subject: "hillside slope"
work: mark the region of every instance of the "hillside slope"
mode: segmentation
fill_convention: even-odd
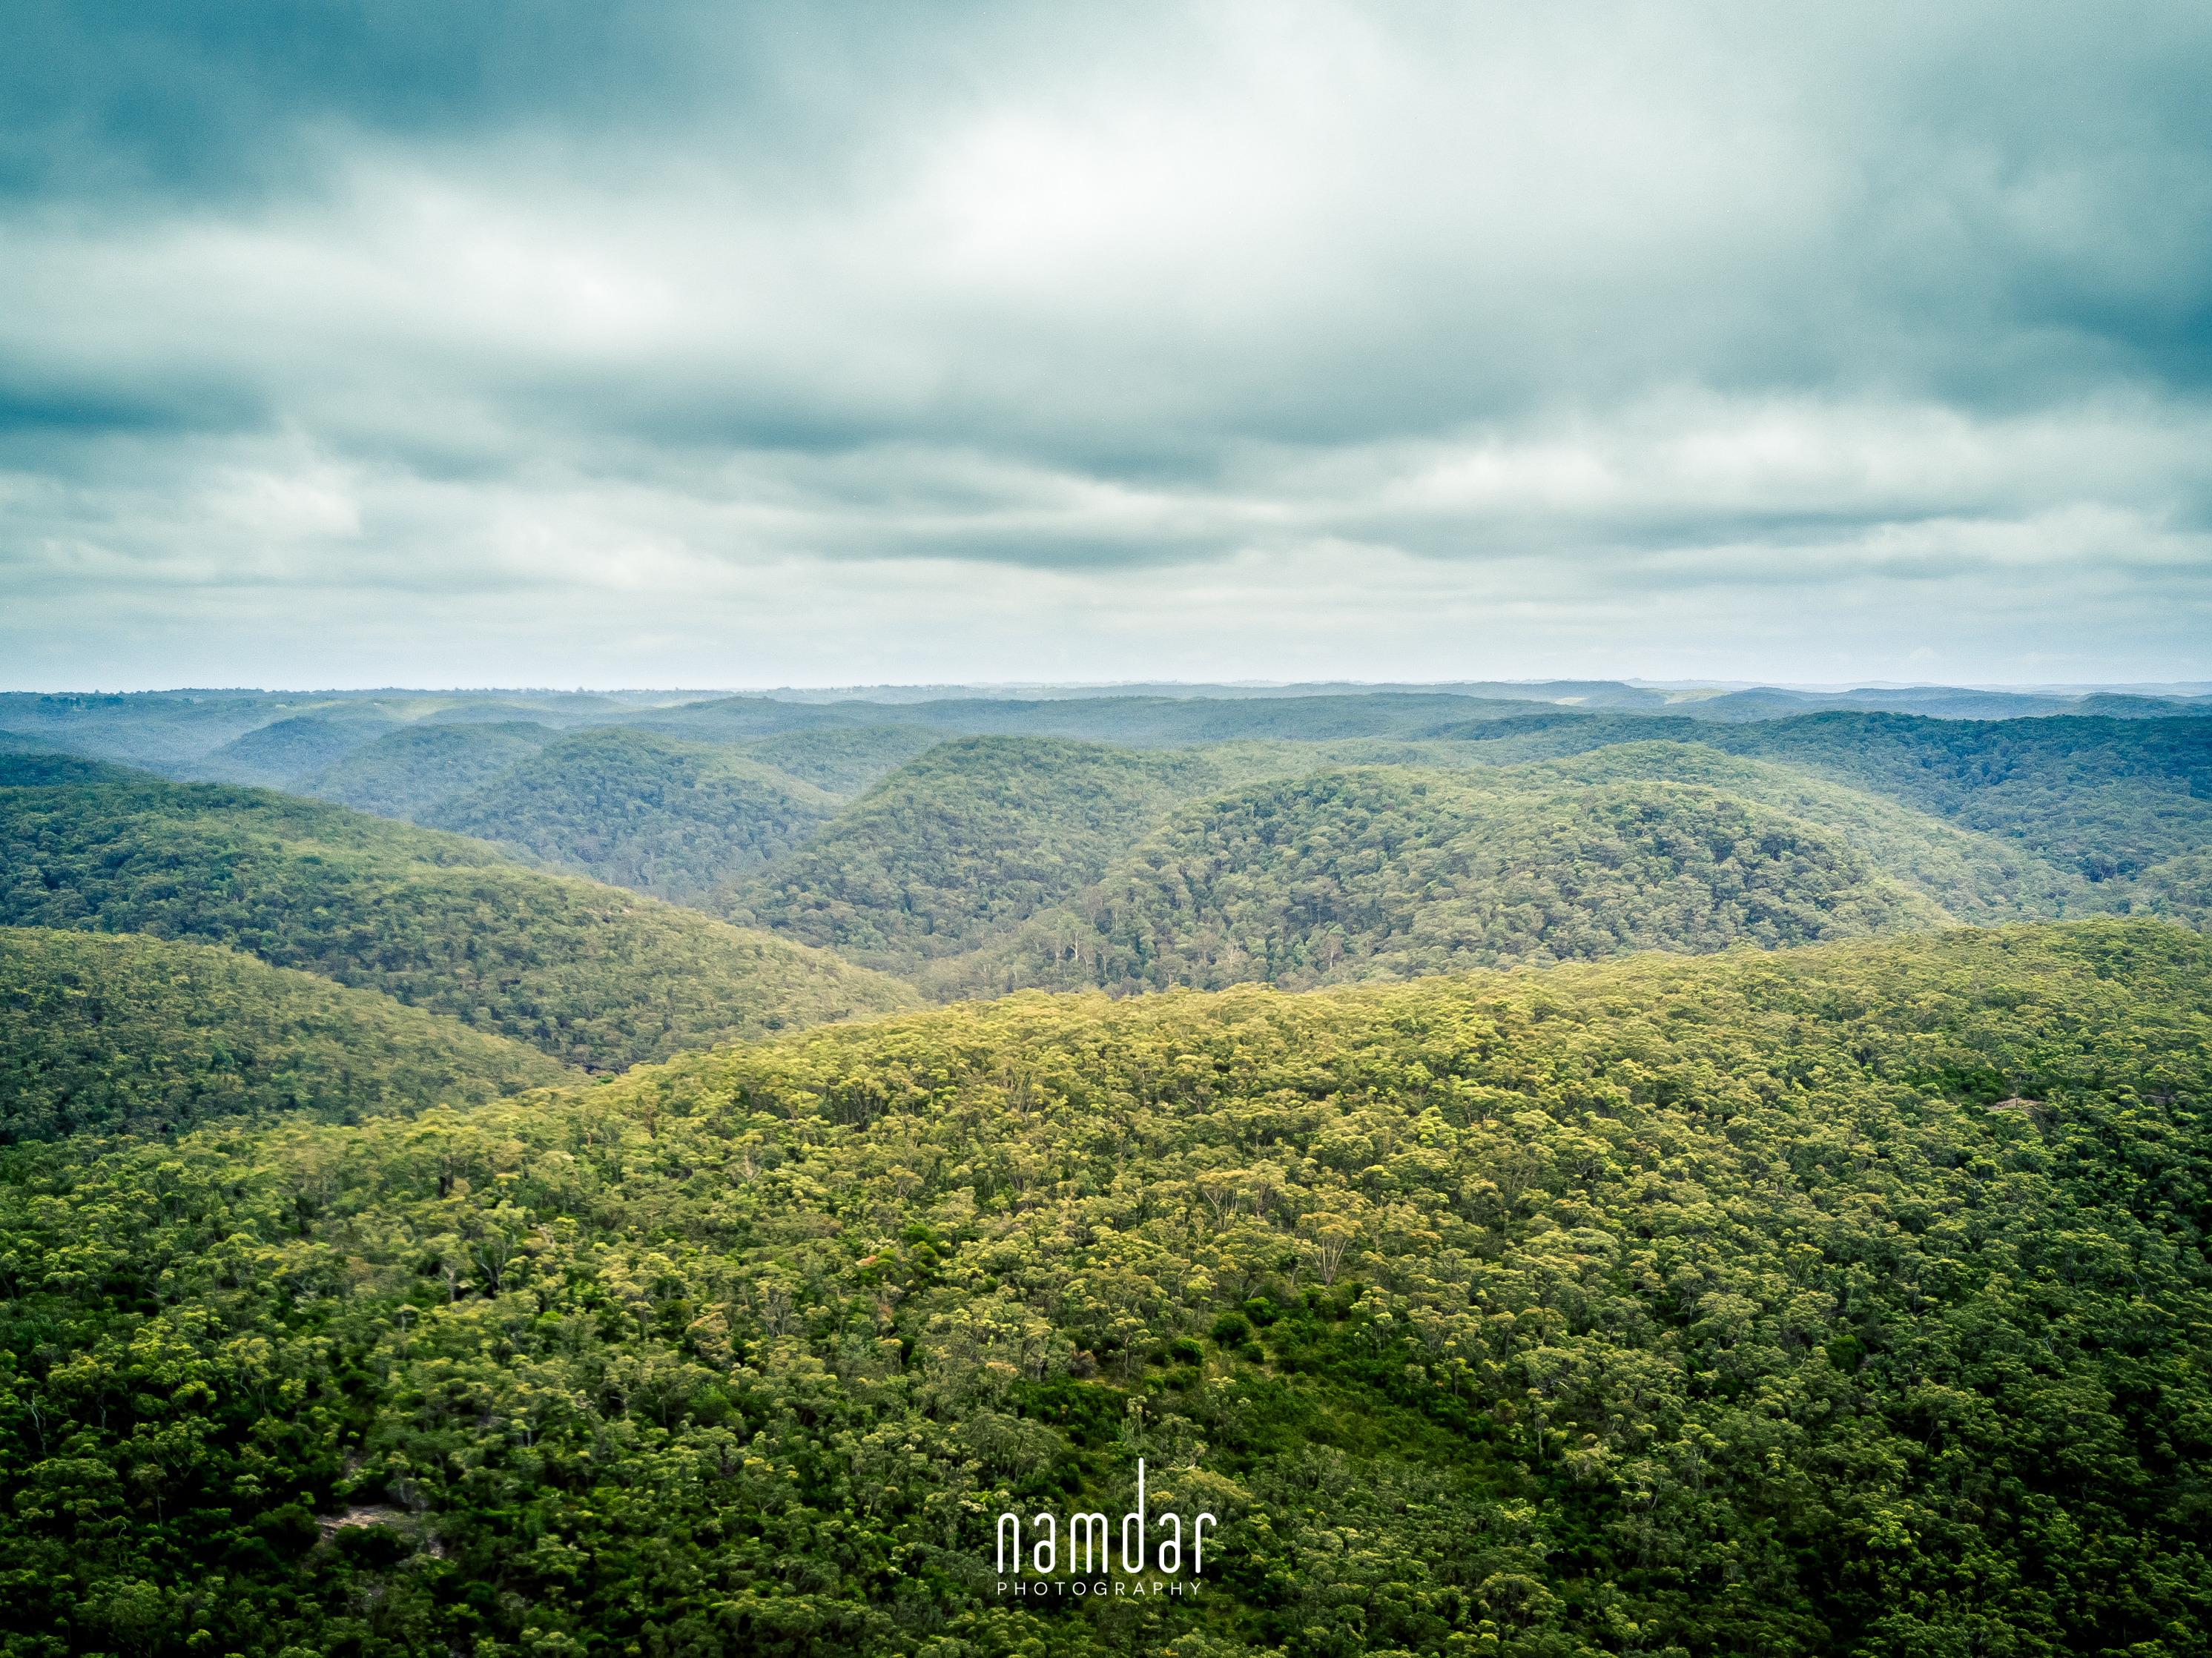
[[[0,1142],[46,1139],[76,1133],[160,1134],[188,1128],[209,1118],[298,1109],[342,1120],[441,1104],[462,1105],[577,1079],[577,1074],[532,1049],[365,990],[346,988],[311,975],[273,967],[224,947],[131,936],[0,927]]]
[[[0,1152],[0,1555],[15,1627],[81,1650],[306,1650],[380,1658],[453,1649],[714,1654],[1458,1655],[2133,1654],[2201,1658],[2212,1646],[2212,940],[2146,922],[1968,932],[1698,960],[1663,957],[1293,997],[1256,987],[1123,1001],[1028,995],[696,1056],[592,1088],[412,1120]],[[1146,1540],[1182,1546],[1123,1585],[1193,1582],[1192,1515],[1212,1514],[1201,1594],[1079,1600],[1070,1539],[1068,1515],[1133,1512],[1143,1459]],[[1005,1512],[1055,1549],[1008,1572],[993,1529]]]
[[[249,732],[190,763],[164,768],[180,780],[200,780],[279,787],[340,761],[342,757],[397,729],[400,722],[384,708],[373,705],[343,707],[278,720]]]
[[[1833,714],[1717,730],[1701,739],[1725,750],[1798,766],[1913,807],[1963,828],[2015,840],[2024,849],[2095,884],[2125,880],[2154,863],[2212,845],[2212,720],[2135,720],[2063,716],[1992,722],[1935,720],[1905,715]]]
[[[1963,830],[1996,836],[2092,884],[2124,880],[2151,864],[2212,844],[2212,718],[2130,719],[2062,715],[1999,720],[1942,720],[1891,713],[1827,712],[1740,724],[1703,721],[1682,716],[1555,709],[1449,720],[1408,737],[1453,742],[1472,757],[1506,764],[1567,756],[1611,745],[1652,741],[1698,744],[1741,756],[1785,765],[1900,805]]]
[[[565,1061],[604,1070],[788,1026],[885,1011],[914,1003],[909,988],[830,956],[602,884],[521,869],[480,842],[397,823],[319,802],[258,790],[173,783],[94,762],[35,756],[0,757],[0,923],[193,938],[219,943],[458,1018],[477,1029],[518,1039]]]
[[[943,733],[925,726],[881,725],[845,728],[818,728],[791,732],[742,744],[742,751],[753,759],[848,800],[943,739]]]
[[[2152,866],[2130,884],[2129,913],[2157,916],[2212,932],[2212,850],[2188,853]]]
[[[935,744],[838,814],[812,841],[720,896],[721,913],[895,973],[915,975],[929,962],[963,952],[1101,878],[1112,859],[1152,829],[1175,803],[1229,780],[1212,750],[1138,751],[1045,738],[967,738]]]
[[[482,786],[414,812],[416,821],[520,850],[534,860],[678,903],[691,902],[800,844],[834,814],[837,802],[823,791],[726,748],[617,727],[594,729],[561,738],[519,758]]]
[[[2097,909],[2096,896],[2082,877],[2027,851],[2018,840],[1969,829],[1860,789],[1846,787],[1807,768],[1735,756],[1698,744],[1644,742],[1603,747],[1567,758],[1508,768],[1500,778],[1521,787],[1601,785],[1647,780],[1707,787],[1731,793],[1831,830],[1869,859],[1881,872],[1923,896],[1960,920],[1981,924],[2058,918]]]
[[[545,725],[512,720],[498,722],[429,723],[403,728],[356,748],[337,762],[294,780],[295,791],[383,817],[410,820],[452,798],[481,786],[559,736]]]
[[[1936,926],[1949,920],[1939,907],[1880,876],[1869,861],[1820,829],[1712,791],[1647,782],[1541,793],[1508,786],[1510,780],[1377,768],[1264,784],[1183,808],[1070,908],[1036,919],[1004,948],[939,969],[931,988],[979,993],[1023,984],[1131,991],[1264,981],[1289,988],[1519,963],[1542,965],[1650,948],[1701,954],[1741,944],[1767,948]]]

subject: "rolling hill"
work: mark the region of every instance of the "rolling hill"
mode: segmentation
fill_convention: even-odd
[[[1394,973],[1548,957],[1534,940],[1566,917],[1613,908],[1612,948],[1709,948],[1729,930],[1711,896],[1686,909],[1662,907],[1624,848],[1577,853],[1603,873],[1571,896],[1534,890],[1509,904],[1500,888],[1481,901],[1525,917],[1481,924],[1495,947],[1424,945],[1407,957],[1379,941],[1404,932],[1410,908],[1474,902],[1476,820],[1490,821],[1506,796],[1523,801],[1586,786],[1633,793],[1639,785],[1682,806],[1668,785],[1729,797],[1737,827],[1780,813],[1792,843],[1820,849],[1801,877],[1825,884],[1849,865],[1848,886],[1882,887],[1878,927],[2045,918],[2116,907],[2076,872],[2054,865],[2011,837],[1976,830],[1800,767],[1735,756],[1700,744],[1645,741],[1505,766],[1477,763],[1457,739],[1357,738],[1317,744],[1254,741],[1165,752],[1011,738],[951,740],[933,748],[834,817],[815,840],[729,890],[724,914],[849,955],[921,985],[933,996],[995,993],[1025,985],[1139,987],[1316,975],[1322,982],[1358,971]],[[1261,906],[1224,932],[1212,891],[1157,890],[1158,867],[1111,870],[1184,802],[1262,780],[1309,778],[1322,757],[1373,758],[1391,768],[1364,768],[1403,803],[1421,788],[1421,831],[1394,820],[1391,857],[1412,840],[1431,859],[1442,802],[1468,817],[1467,838],[1441,890],[1417,879],[1392,899],[1394,919],[1331,897],[1312,947],[1344,952],[1321,964],[1304,958],[1308,926],[1290,920],[1283,892],[1218,901]],[[1851,928],[1850,904],[1815,926],[1751,927],[1746,941],[1803,942]],[[1330,815],[1355,809],[1333,793],[1283,818],[1333,835]],[[1329,865],[1279,878],[1338,894],[1364,880]],[[1147,854],[1176,865],[1216,858],[1218,851],[1176,842]],[[1533,847],[1516,853],[1532,869],[1551,855]],[[1234,882],[1274,881],[1240,865]],[[1597,890],[1607,881],[1628,884],[1608,899]],[[1473,925],[1454,910],[1450,930]]]
[[[757,761],[843,799],[851,799],[941,740],[943,734],[925,726],[879,725],[807,729],[753,740],[742,744],[742,751]]]
[[[0,927],[0,1142],[50,1139],[76,1133],[161,1135],[189,1129],[212,1118],[298,1109],[341,1121],[442,1104],[462,1105],[578,1079],[578,1074],[533,1049],[363,990],[265,963],[224,947],[127,935]]]
[[[1972,830],[2013,840],[2026,850],[2095,884],[2126,880],[2158,861],[2212,844],[2212,721],[2194,719],[2127,720],[2064,716],[1995,722],[1936,720],[1898,714],[1823,714],[1759,726],[1723,729],[1703,740],[1728,751],[1800,767]]]
[[[2016,838],[1960,828],[1948,820],[1833,781],[1807,768],[1731,756],[1703,744],[1645,742],[1610,745],[1567,758],[1505,768],[1499,780],[1523,788],[1606,785],[1642,780],[1687,784],[1725,792],[1832,831],[1871,862],[1882,874],[1923,895],[1959,920],[1981,924],[2056,918],[2096,910],[2098,896],[2077,872],[2057,866],[2025,848]]]
[[[720,913],[902,975],[918,975],[927,963],[975,949],[988,938],[1100,878],[1113,858],[1146,833],[1175,803],[1224,781],[1224,766],[1207,751],[1140,751],[1045,738],[979,737],[938,743],[839,813],[811,842],[720,896]]]
[[[2116,909],[2127,907],[2126,883],[2152,865],[2212,844],[2212,720],[2051,716],[1996,720],[1940,720],[1900,714],[1832,711],[1738,724],[1700,721],[1685,717],[1558,708],[1447,722],[1409,742],[1408,758],[1437,743],[1449,743],[1452,762],[1510,764],[1562,758],[1612,746],[1654,741],[1692,744],[1796,770],[1972,834],[2002,841],[2055,871],[2063,880],[2104,889],[2069,902]],[[2049,880],[2029,864],[2026,902],[2040,902]]]
[[[526,721],[426,722],[395,731],[356,748],[335,762],[296,779],[295,791],[383,817],[410,820],[455,797],[480,787],[559,735],[549,726]]]
[[[1261,982],[1289,988],[1518,964],[1540,965],[1656,949],[1700,954],[1742,944],[1767,948],[1932,927],[1950,920],[1937,905],[1881,877],[1869,861],[1820,828],[1709,790],[1644,781],[1545,793],[1510,788],[1505,780],[1392,769],[1332,773],[1259,786],[1183,807],[1074,903],[1035,919],[1006,946],[976,961],[943,964],[928,982],[935,993],[992,993],[1024,985],[1131,992]]]
[[[52,756],[0,756],[0,923],[208,940],[453,1017],[479,1030],[514,1038],[565,1061],[601,1071],[785,1027],[885,1011],[913,1003],[907,987],[827,955],[605,885],[520,868],[482,842],[389,822],[319,802],[253,789],[178,784],[95,762]]]
[[[495,842],[537,861],[679,903],[697,902],[717,888],[801,844],[836,811],[834,796],[726,748],[617,727],[589,730],[558,739],[519,759],[480,786],[415,813],[418,822]]]
[[[399,727],[399,721],[375,705],[342,705],[324,712],[282,720],[251,731],[187,765],[167,768],[171,774],[190,780],[285,787]]]
[[[2212,1621],[2211,1218],[2212,940],[2144,921],[1968,931],[1696,959],[1672,956],[1286,997],[1258,987],[1131,1000],[1026,994],[643,1066],[611,1083],[416,1117],[0,1151],[0,1551],[13,1628],[79,1651],[719,1654],[1429,1655],[2203,1654]],[[1109,1515],[1111,1567],[1072,1552],[1079,1512]],[[1009,1570],[1000,1515],[1014,1515],[1025,1558]]]

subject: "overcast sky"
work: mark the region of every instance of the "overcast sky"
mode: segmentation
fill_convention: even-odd
[[[2212,13],[2205,4],[1423,4],[635,6],[617,0],[70,5],[19,0],[0,71],[0,670],[9,688],[1612,677],[2039,682],[2212,679]]]

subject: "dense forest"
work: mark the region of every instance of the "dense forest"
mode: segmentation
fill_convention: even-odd
[[[221,947],[143,936],[0,927],[0,1142],[54,1139],[76,1133],[161,1136],[216,1117],[302,1109],[337,1120],[447,1104],[461,1105],[579,1078],[578,1074],[523,1044],[481,1033],[452,1019]]]
[[[678,902],[702,898],[720,885],[803,844],[836,811],[836,797],[741,754],[653,734],[597,729],[560,738],[501,772],[495,779],[416,815],[418,822],[484,839],[546,863]]]
[[[482,787],[559,735],[549,726],[528,721],[465,722],[427,721],[392,731],[297,779],[297,791],[380,816],[412,820],[448,801]]]
[[[2143,920],[1606,963],[1290,997],[1261,987],[1115,1001],[1027,995],[690,1056],[597,1086],[414,1115],[17,1147],[0,1155],[7,1508],[0,1542],[15,1616],[0,1650],[769,1653],[1724,1653],[2206,1651],[2211,1623],[2211,1151],[2202,1117],[2212,1029],[2212,947],[2199,935]],[[1006,1598],[989,1530],[1000,1511],[1129,1510],[1140,1457],[1152,1509],[1220,1519],[1198,1600]]]
[[[602,1070],[817,1019],[845,1017],[911,1005],[915,993],[899,983],[824,954],[605,885],[526,870],[477,841],[388,823],[342,808],[267,791],[173,783],[92,762],[0,756],[0,920],[11,926],[79,928],[222,943],[279,967],[307,969],[531,1045],[565,1062]]]
[[[1951,691],[1692,693],[1571,683],[1069,695],[497,692],[0,697],[0,1658],[888,1653],[933,1658],[1816,1655],[2212,1657],[2212,699]],[[1071,1576],[1078,1515],[1133,1512],[1145,1507],[1179,1552]],[[1051,1552],[1007,1570],[994,1528],[1007,1512]],[[1202,1579],[1183,1526],[1211,1515]]]
[[[1766,948],[1938,926],[1948,918],[1934,903],[1880,876],[1867,860],[1818,829],[1710,791],[1650,783],[1530,793],[1401,769],[1330,773],[1261,786],[1185,808],[1069,906],[1036,918],[1006,950],[968,969],[1002,989],[1026,984],[1131,991],[1260,981],[1289,988],[1523,963],[1542,965],[1661,947],[1698,954],[1747,943]]]
[[[933,960],[962,951],[1104,875],[1112,855],[1136,840],[1177,802],[1220,785],[1243,770],[1237,750],[1133,750],[1045,738],[961,738],[932,747],[831,822],[810,845],[724,896],[724,913],[909,976]]]

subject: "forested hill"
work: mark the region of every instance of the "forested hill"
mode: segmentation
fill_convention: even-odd
[[[1930,812],[1834,780],[1805,767],[1741,757],[1698,744],[1644,742],[1612,744],[1559,759],[1500,768],[1495,776],[1501,785],[1537,790],[1650,781],[1703,786],[1767,807],[1831,832],[1888,877],[1935,902],[1961,920],[1985,923],[2058,917],[2096,910],[2106,893],[2079,873],[2027,849],[2017,835],[1965,829]]]
[[[1657,739],[1695,743],[1743,756],[1782,763],[1920,812],[1960,830],[1996,836],[2073,876],[2096,884],[2128,879],[2170,858],[2212,844],[2212,719],[2136,720],[2068,716],[1995,721],[1935,720],[1903,714],[1831,712],[1743,725],[1562,710],[1440,727],[1434,738],[1463,744],[1470,756],[1507,762],[1568,756],[1622,743]]]
[[[1601,1655],[2108,1654],[2199,1658],[2212,1648],[2211,940],[2140,920],[1940,934],[1695,959],[1664,957],[1291,997],[1258,987],[1124,1000],[1030,994],[688,1057],[600,1085],[416,1118],[0,1151],[0,1652],[307,1653],[994,1654]],[[993,1516],[1133,1509],[1141,1457],[1150,1514],[1217,1515],[1198,1599],[1000,1595]]]
[[[256,789],[172,784],[138,772],[50,756],[0,756],[0,923],[137,933],[224,943],[277,966],[306,969],[529,1043],[562,1060],[604,1070],[797,1024],[881,1012],[915,1002],[907,987],[821,952],[610,887],[520,868],[482,842],[398,824],[321,803]]]
[[[2189,920],[2203,913],[2203,878],[2189,859],[2212,841],[2212,800],[2198,798],[2208,722],[2051,719],[1978,726],[1886,715],[1820,714],[1768,727],[1698,724],[1711,743],[1648,740],[1587,747],[1583,736],[1664,727],[1664,722],[1547,709],[1436,738],[1356,738],[1326,743],[1239,742],[1178,750],[1118,749],[1038,738],[955,738],[929,749],[829,821],[815,837],[716,897],[721,913],[899,974],[939,999],[1033,986],[1136,988],[1258,979],[1290,985],[1640,948],[1702,950],[1735,942],[1790,943],[1962,919],[1987,922],[2136,909]],[[1541,815],[1546,799],[1592,786],[1648,817],[1648,829],[1610,828],[1553,847],[1502,829],[1501,811]],[[1292,805],[1317,766],[1350,762],[1395,803],[1376,814],[1329,787]],[[1255,814],[1258,860],[1190,829],[1176,813]],[[1670,851],[1660,846],[1699,813],[1712,819]],[[1738,901],[1753,889],[1778,903],[1753,919]],[[2043,759],[2063,781],[2056,792],[2033,786]],[[1771,852],[1695,852],[1745,839]],[[1788,754],[1771,760],[1727,750],[1764,746]],[[2079,792],[2081,823],[2066,817],[2067,789]]]
[[[910,762],[842,814],[812,842],[720,896],[721,913],[907,975],[931,962],[961,953],[1102,877],[1112,859],[1158,822],[1175,804],[1237,777],[1237,758],[1213,750],[1144,751],[1042,738],[982,738],[944,742]]]
[[[530,860],[717,911],[757,912],[794,938],[840,942],[908,976],[1079,891],[1191,794],[1358,765],[1460,770],[1516,766],[1635,749],[1641,777],[1715,787],[1833,830],[1881,871],[1963,919],[1987,920],[2145,909],[2191,914],[2190,859],[2212,844],[2212,699],[2021,697],[1922,688],[1814,697],[1765,690],[1714,697],[1565,683],[1285,695],[1145,695],[802,700],[743,696],[653,705],[653,697],[392,693],[362,698],[13,698],[6,708],[69,741],[146,750],[171,770],[217,773],[284,786],[491,840]],[[1087,744],[1158,758],[1152,774],[1210,783],[1151,787],[1152,817],[1126,823],[1117,783],[1101,824],[1054,821],[1073,796],[1026,762],[1039,798],[1026,814],[969,799],[962,773],[985,738],[1066,753]],[[907,801],[904,816],[858,798],[880,785]],[[969,756],[951,766],[926,760],[939,742]],[[1723,774],[1715,750],[1740,762]]]
[[[530,721],[414,725],[388,733],[298,779],[295,790],[384,817],[410,819],[482,786],[558,736],[552,729]]]
[[[1563,792],[1514,789],[1510,780],[1396,769],[1331,773],[1255,787],[1186,806],[1122,859],[1076,903],[1036,917],[1003,949],[942,969],[946,985],[983,993],[1027,984],[1129,992],[1261,981],[1291,988],[1522,963],[1541,965],[1655,948],[1698,953],[1741,944],[1772,947],[1936,926],[1950,919],[1935,904],[1882,878],[1868,860],[1818,828],[1712,791],[1647,781]]]
[[[836,811],[836,797],[740,753],[656,734],[616,729],[586,731],[544,745],[475,788],[414,813],[418,822],[484,839],[557,866],[677,902],[696,902],[729,881],[804,843]]]
[[[267,964],[224,947],[137,936],[0,926],[0,1142],[44,1139],[79,1133],[164,1135],[216,1118],[296,1110],[344,1120],[443,1104],[457,1106],[578,1079],[578,1075],[533,1049],[368,991]]]
[[[1720,731],[1703,738],[1716,747],[1801,766],[1917,808],[1959,826],[2013,838],[2026,849],[2099,883],[2130,878],[2169,858],[2212,844],[2212,720],[2063,718],[1993,722],[1940,721],[1901,715],[1833,714]]]

